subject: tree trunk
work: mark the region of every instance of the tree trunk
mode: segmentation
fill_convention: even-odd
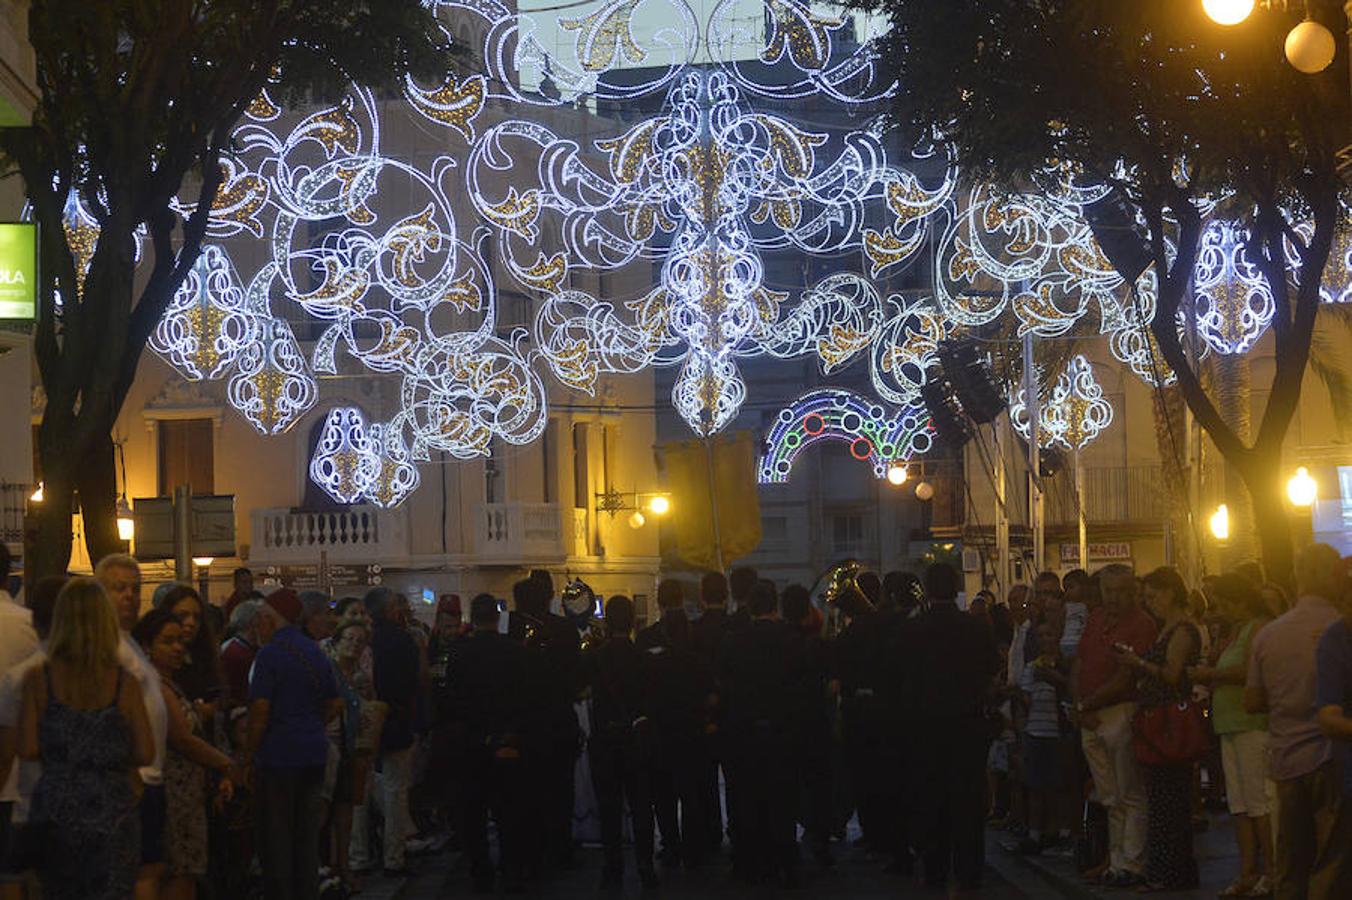
[[[1291,590],[1294,586],[1294,547],[1290,516],[1284,499],[1284,483],[1281,474],[1281,453],[1263,453],[1256,451],[1242,471],[1252,500],[1256,537],[1260,547],[1266,578]]]
[[[1231,571],[1237,564],[1258,559],[1258,542],[1255,532],[1256,500],[1252,498],[1247,479],[1232,460],[1222,460],[1222,498],[1229,512],[1230,534],[1221,551],[1221,571]],[[1251,434],[1251,366],[1245,355],[1215,354],[1212,359],[1213,371],[1213,390],[1218,410],[1226,424],[1240,441],[1247,444]]]
[[[101,429],[84,455],[75,473],[75,484],[78,491],[87,548],[91,564],[95,564],[107,554],[126,552],[126,544],[119,538],[116,522],[117,489],[114,445],[108,429]]]
[[[1188,472],[1188,462],[1186,458],[1187,435],[1186,404],[1176,384],[1160,388],[1152,394],[1152,409],[1157,451],[1161,461],[1165,499],[1165,511],[1172,534],[1175,557],[1169,561],[1185,574],[1195,571],[1198,550],[1193,523],[1190,514]]]
[[[65,460],[44,454],[42,459],[43,467],[43,501],[33,504],[24,553],[25,586],[29,589],[42,577],[65,574],[69,566],[72,544],[73,487],[69,474],[70,464]]]

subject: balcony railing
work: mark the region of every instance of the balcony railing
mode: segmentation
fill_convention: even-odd
[[[567,555],[562,507],[556,504],[522,503],[499,503],[480,505],[476,518],[473,545],[475,555],[480,561],[496,564],[526,565],[536,563],[561,562]],[[567,532],[568,544],[575,542],[576,519]]]
[[[401,510],[384,510],[368,504],[332,511],[311,511],[292,509],[255,509],[251,511],[252,541],[251,562],[268,563],[317,563],[322,551],[330,563],[372,563],[401,559],[409,556],[405,517]]]
[[[1069,468],[1045,482],[1047,493],[1045,501],[1049,524],[1072,525],[1078,521],[1078,508],[1083,505],[1087,523],[1159,523],[1167,514],[1163,476],[1159,466],[1085,467],[1083,474],[1083,493],[1077,497],[1074,472]]]

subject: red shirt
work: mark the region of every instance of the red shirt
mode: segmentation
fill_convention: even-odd
[[[1157,635],[1157,626],[1148,613],[1137,606],[1110,625],[1106,609],[1101,606],[1090,615],[1078,646],[1079,674],[1078,692],[1081,698],[1089,697],[1110,681],[1117,672],[1120,662],[1112,645],[1125,642],[1137,654],[1142,656],[1149,650]]]
[[[229,704],[232,706],[246,703],[248,699],[249,683],[249,676],[257,650],[238,636],[227,641],[221,651],[220,660],[225,676]]]

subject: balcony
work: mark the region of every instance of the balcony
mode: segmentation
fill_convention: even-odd
[[[1047,481],[1046,510],[1049,524],[1072,526],[1078,522],[1078,508],[1083,505],[1087,524],[1159,524],[1168,514],[1162,471],[1159,466],[1086,467],[1083,472],[1083,496],[1076,496],[1074,471],[1069,468]]]
[[[250,514],[252,539],[250,564],[317,564],[323,552],[330,564],[340,563],[366,564],[396,561],[407,558],[409,552],[405,514],[400,510],[385,510],[369,505],[357,505],[334,511],[311,511],[282,508],[252,510]]]
[[[562,562],[569,553],[564,538],[570,544],[576,541],[576,520],[569,521],[570,528],[565,533],[562,507],[557,504],[525,503],[482,504],[477,510],[473,535],[473,551],[478,562],[495,565],[530,565]]]

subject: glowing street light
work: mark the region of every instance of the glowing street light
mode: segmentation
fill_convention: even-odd
[[[894,464],[888,468],[886,475],[888,482],[894,486],[900,486],[906,483],[909,477],[909,473],[906,466],[898,464]]]
[[[1317,498],[1318,488],[1317,483],[1309,473],[1307,467],[1301,466],[1287,482],[1287,495],[1293,506],[1305,508],[1311,507]]]
[[[209,568],[215,561],[214,557],[193,557],[192,561],[194,565],[201,569]]]
[[[134,537],[134,521],[132,511],[125,499],[120,499],[117,504],[116,513],[116,522],[119,540],[123,542],[131,542]]]
[[[1247,19],[1255,5],[1254,0],[1202,0],[1202,5],[1206,14],[1216,23],[1225,26],[1237,25]]]
[[[1209,527],[1214,537],[1220,541],[1228,540],[1230,533],[1230,519],[1227,504],[1220,504],[1209,520]]]
[[[670,511],[671,507],[670,499],[664,495],[657,495],[652,498],[648,506],[649,511],[658,516],[664,516]]]
[[[44,499],[44,492],[45,484],[44,482],[40,482],[37,488],[30,497],[30,501],[34,503],[41,503]]]
[[[1293,67],[1304,74],[1315,74],[1324,70],[1333,62],[1336,54],[1336,41],[1332,32],[1322,24],[1311,19],[1307,19],[1290,31],[1285,41],[1284,49],[1286,57]]]

